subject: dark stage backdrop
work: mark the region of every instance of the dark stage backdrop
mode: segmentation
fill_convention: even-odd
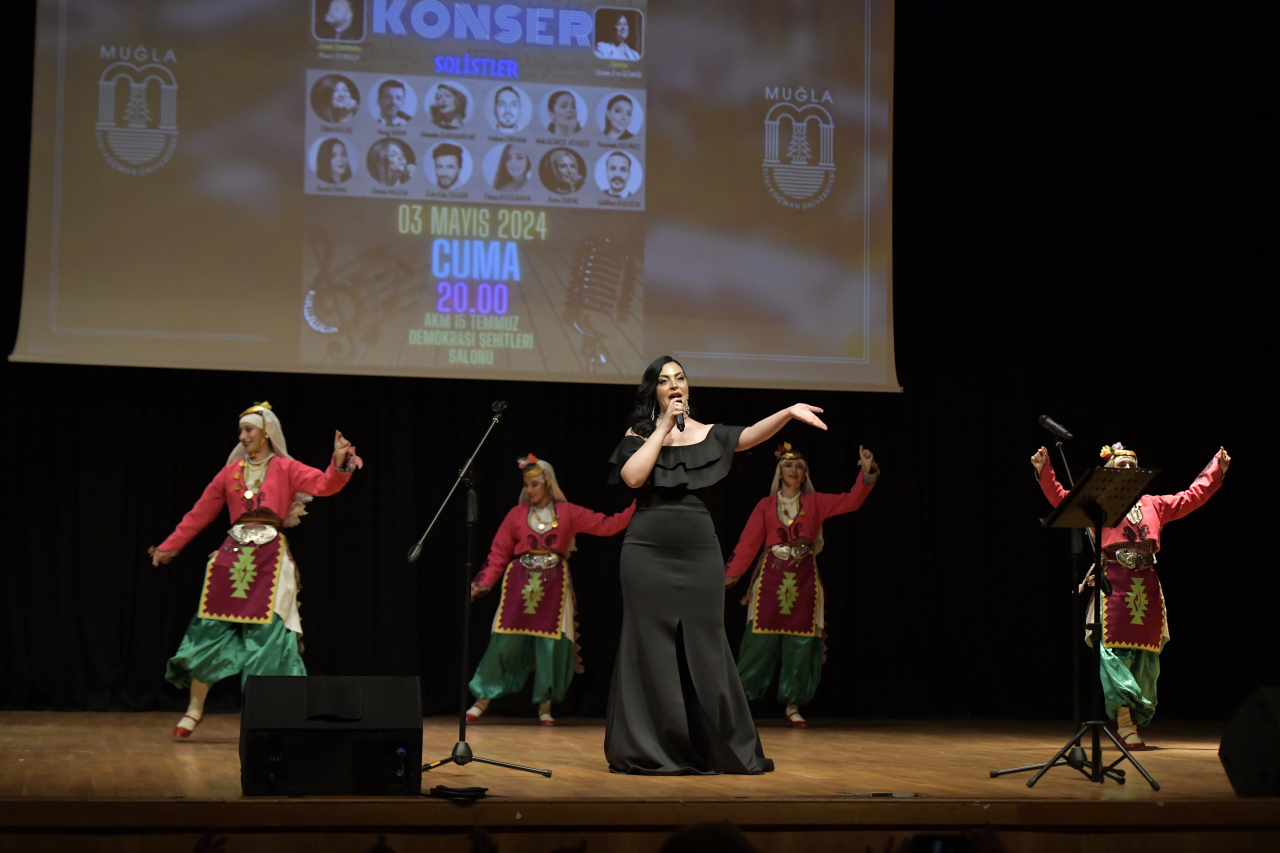
[[[1270,548],[1265,484],[1277,478],[1265,417],[1274,386],[1273,273],[1263,262],[1262,240],[1274,240],[1275,219],[1258,165],[1271,157],[1265,125],[1275,75],[1254,6],[1186,10],[1161,4],[899,4],[897,16],[895,311],[902,395],[735,391],[692,387],[700,418],[742,424],[799,399],[825,407],[830,433],[789,426],[782,435],[809,454],[818,488],[838,491],[851,484],[859,442],[874,449],[886,473],[861,512],[828,523],[822,569],[829,591],[830,654],[813,716],[1068,717],[1070,647],[1065,534],[1038,529],[1046,509],[1027,459],[1046,438],[1034,418],[1048,412],[1077,432],[1070,459],[1077,472],[1094,463],[1101,443],[1122,440],[1162,473],[1159,491],[1184,489],[1222,443],[1236,458],[1224,487],[1203,510],[1166,528],[1160,565],[1174,637],[1163,656],[1159,718],[1223,719],[1255,685],[1280,682],[1280,643],[1274,630],[1280,586]],[[185,701],[161,676],[197,603],[203,560],[226,524],[214,524],[169,567],[151,568],[144,550],[164,538],[225,459],[235,437],[235,414],[256,399],[274,402],[296,457],[320,465],[337,427],[353,438],[368,463],[341,495],[319,500],[291,539],[302,573],[307,666],[315,674],[421,674],[427,713],[450,712],[456,695],[462,525],[455,510],[416,568],[403,561],[500,397],[512,405],[482,462],[482,549],[520,488],[514,458],[531,451],[554,461],[570,500],[612,511],[624,500],[605,486],[606,458],[623,431],[630,390],[619,387],[5,364],[1,369],[7,416],[3,569],[0,575],[0,708],[180,709]],[[603,713],[621,613],[616,565],[621,539],[583,539],[574,562],[586,674],[576,679],[562,713]],[[25,149],[14,138],[4,178],[4,312],[10,346],[20,295]],[[773,442],[740,459],[733,499],[714,509],[723,548],[731,550],[750,507],[768,488]],[[496,600],[490,596],[475,608],[472,665],[482,652]],[[744,621],[740,586],[726,595],[726,625],[735,646]],[[30,80],[24,57],[8,57],[9,80]],[[216,707],[235,708],[237,685],[220,684]],[[532,715],[525,693],[509,709]],[[28,113],[15,95],[11,115]]]

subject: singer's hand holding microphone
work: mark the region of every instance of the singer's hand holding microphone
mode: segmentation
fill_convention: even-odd
[[[669,399],[668,406],[661,419],[663,425],[668,432],[674,427],[683,433],[685,426],[685,404],[683,398],[677,397],[673,397]]]

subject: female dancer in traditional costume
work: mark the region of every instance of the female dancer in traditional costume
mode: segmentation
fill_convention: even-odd
[[[1222,447],[1187,490],[1171,495],[1143,495],[1118,527],[1102,529],[1103,563],[1113,592],[1102,600],[1102,682],[1108,715],[1116,721],[1118,738],[1132,751],[1146,748],[1137,730],[1148,725],[1155,713],[1161,650],[1169,638],[1166,607],[1155,565],[1163,526],[1201,507],[1220,486],[1231,459]],[[1031,459],[1039,484],[1050,503],[1056,507],[1067,494],[1057,480],[1046,447],[1041,447]],[[1101,448],[1107,467],[1137,468],[1137,454],[1119,443]],[[1086,632],[1093,623],[1093,603],[1087,609]]]
[[[775,451],[778,461],[769,496],[758,502],[725,569],[727,587],[735,584],[754,562],[755,568],[744,604],[749,607],[737,668],[748,700],[762,698],[781,662],[778,698],[794,728],[808,727],[798,708],[810,702],[817,689],[825,656],[824,589],[814,560],[823,547],[822,525],[827,518],[859,510],[880,474],[871,452],[859,446],[860,472],[850,492],[840,494],[816,493],[812,483],[806,459],[786,442]]]
[[[477,701],[466,713],[471,722],[481,717],[493,699],[521,690],[532,668],[534,675],[533,701],[539,705],[539,720],[542,726],[554,726],[551,703],[562,700],[575,672],[582,672],[578,649],[575,618],[576,604],[567,558],[578,534],[612,536],[627,527],[636,505],[610,517],[567,502],[557,482],[552,464],[531,454],[517,461],[525,480],[518,504],[508,513],[494,539],[488,561],[472,584],[472,599],[481,597],[502,579],[501,596],[494,622],[490,642],[469,686]]]
[[[205,698],[212,683],[239,673],[243,682],[248,675],[306,675],[299,648],[302,631],[298,612],[296,568],[281,528],[297,526],[311,497],[333,495],[345,486],[355,468],[363,465],[349,441],[335,431],[333,458],[324,472],[290,458],[279,419],[266,401],[240,414],[240,439],[225,465],[171,535],[159,545],[148,549],[154,566],[169,562],[226,507],[233,522],[225,542],[208,560],[199,606],[174,657],[168,663],[166,679],[179,688],[190,688],[190,706],[173,731],[175,737],[188,738],[202,719]]]
[[[733,773],[755,774],[771,770],[774,764],[764,756],[723,626],[724,562],[711,517],[703,502],[713,489],[723,488],[735,453],[766,441],[793,418],[825,430],[816,407],[798,403],[746,428],[696,422],[688,409],[690,387],[680,363],[665,355],[648,365],[638,390],[630,429],[612,456],[613,478],[638,491],[638,507],[623,544],[620,568],[624,614],[607,715],[605,751],[612,772],[657,775]],[[677,429],[677,416],[684,417],[684,431]]]

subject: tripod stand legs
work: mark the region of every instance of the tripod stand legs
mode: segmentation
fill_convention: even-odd
[[[537,774],[549,778],[553,775],[550,769],[540,769],[474,756],[467,742],[458,742],[450,756],[440,760],[423,765],[421,769],[426,772],[448,764],[464,765],[474,762]]]
[[[1027,787],[1032,787],[1053,767],[1068,766],[1079,771],[1090,781],[1101,782],[1108,778],[1122,785],[1126,780],[1124,770],[1118,768],[1119,763],[1129,760],[1154,790],[1159,791],[1161,787],[1145,770],[1132,754],[1106,727],[1105,721],[1090,721],[1083,724],[1071,739],[1047,763],[1000,770],[990,771],[991,778],[1034,770],[1038,771],[1027,783]],[[1103,766],[1101,755],[1101,734],[1106,735],[1122,753],[1120,758],[1111,764]],[[1085,751],[1076,745],[1087,734],[1091,734],[1092,760],[1086,760]]]
[[[472,757],[473,761],[504,768],[535,773],[549,778],[553,775],[551,769],[540,769],[532,768],[511,763],[477,757]]]

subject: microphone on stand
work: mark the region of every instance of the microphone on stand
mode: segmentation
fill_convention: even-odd
[[[1055,421],[1047,415],[1042,415],[1037,419],[1040,425],[1060,439],[1066,441],[1072,440],[1074,436],[1069,430]]]

